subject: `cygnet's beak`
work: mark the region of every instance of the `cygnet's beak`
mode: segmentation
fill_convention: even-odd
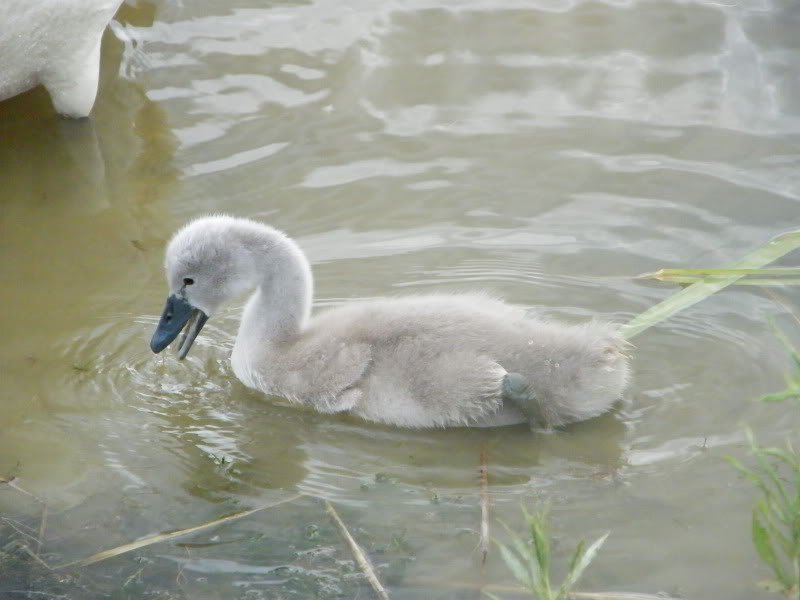
[[[178,335],[185,326],[185,331],[180,343],[178,359],[183,360],[186,356],[194,341],[208,319],[207,315],[193,306],[184,298],[172,293],[167,299],[165,307],[158,325],[149,345],[154,353],[158,353],[165,349]]]

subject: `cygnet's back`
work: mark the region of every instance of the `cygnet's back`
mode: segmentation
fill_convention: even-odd
[[[522,311],[482,294],[412,296],[356,302],[324,312],[312,319],[302,335],[271,368],[292,370],[314,355],[333,356],[342,348],[369,347],[369,364],[350,390],[355,400],[348,410],[370,420],[411,427],[464,425],[490,423],[503,406],[502,381],[507,372],[523,374],[530,383],[529,394],[536,399],[542,417],[536,427],[554,427],[596,416],[606,411],[620,397],[628,381],[629,368],[622,338],[612,326],[596,322],[572,326],[526,317]],[[512,405],[513,422],[525,419]],[[321,369],[315,377],[325,377],[326,371]]]

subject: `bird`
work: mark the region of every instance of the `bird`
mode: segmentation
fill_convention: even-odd
[[[0,101],[22,93],[40,84],[47,89],[56,111],[61,115],[74,118],[87,117],[93,107],[98,87],[101,40],[104,30],[122,2],[117,0],[5,0],[0,6]]]
[[[177,357],[184,359],[205,324],[225,301],[251,293],[244,307],[231,356],[232,371],[245,386],[326,413],[348,413],[372,422],[411,428],[487,426],[527,422],[532,431],[549,430],[606,413],[622,395],[630,379],[628,345],[616,325],[594,319],[578,325],[538,318],[483,292],[412,295],[353,301],[312,316],[313,279],[309,261],[296,242],[279,230],[259,221],[226,215],[210,215],[192,220],[175,233],[165,249],[165,271],[170,294],[149,345],[154,353],[162,352],[183,331]]]

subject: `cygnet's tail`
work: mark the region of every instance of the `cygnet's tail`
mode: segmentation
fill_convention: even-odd
[[[632,345],[623,338],[619,330],[606,331],[603,341],[590,349],[586,348],[585,360],[577,367],[572,386],[566,386],[552,404],[553,411],[545,413],[550,426],[559,426],[596,417],[608,411],[622,396],[630,381],[630,356],[628,352]],[[610,327],[604,324],[603,328]]]
[[[511,400],[525,413],[534,429],[548,429],[596,417],[608,411],[622,396],[630,380],[629,351],[631,346],[613,325],[596,322],[591,322],[584,325],[560,330],[558,337],[550,340],[549,354],[544,366],[538,365],[537,371],[532,371],[524,383],[510,373],[508,383],[504,382],[504,396]]]

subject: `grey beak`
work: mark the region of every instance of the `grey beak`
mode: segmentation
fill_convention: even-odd
[[[149,345],[154,353],[158,353],[165,349],[178,335],[185,326],[185,331],[180,343],[179,354],[180,361],[185,358],[194,341],[208,319],[207,315],[200,310],[192,306],[185,298],[172,294],[167,299],[165,307],[158,325]]]

